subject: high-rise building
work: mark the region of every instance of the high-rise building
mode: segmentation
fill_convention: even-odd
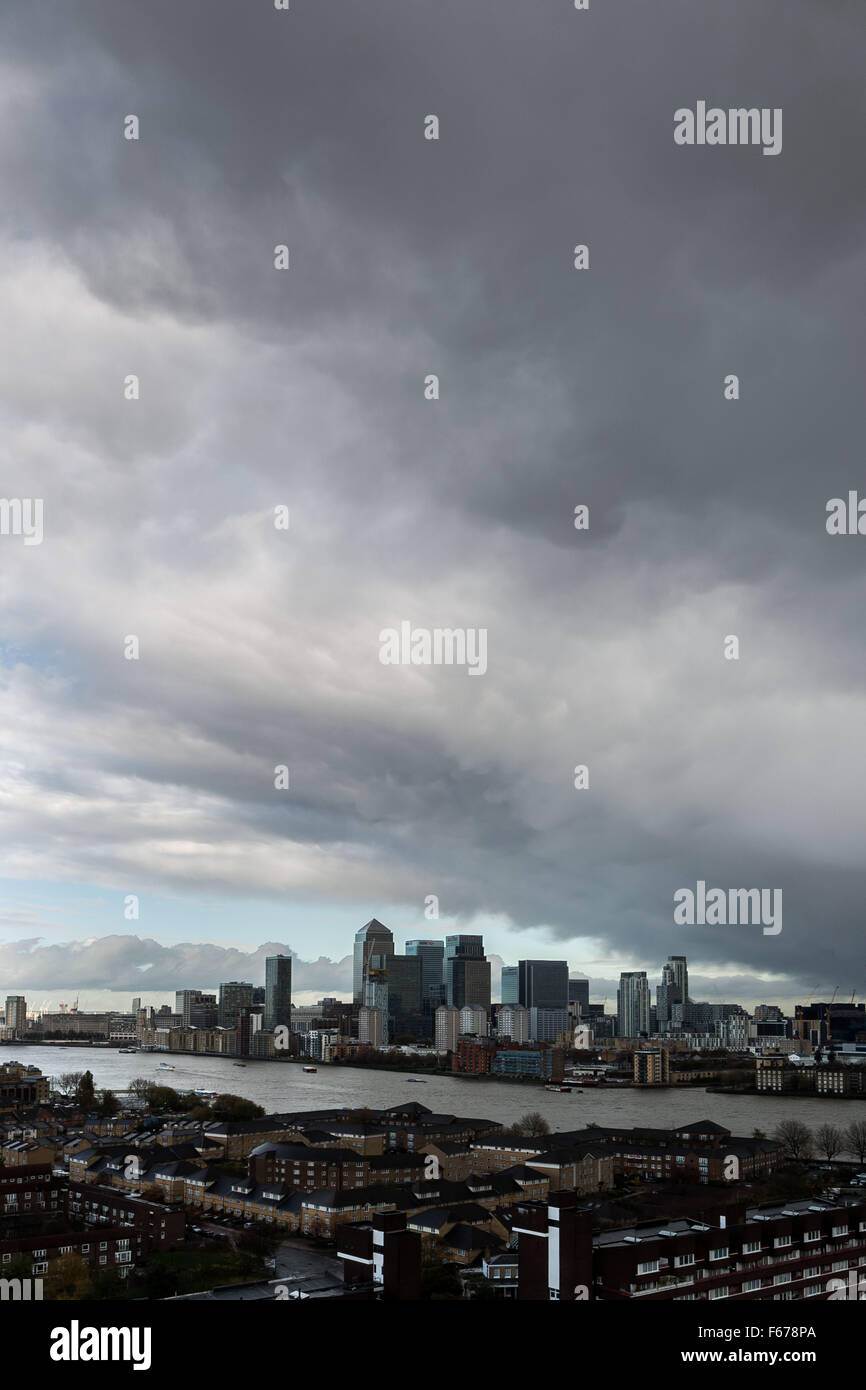
[[[271,1033],[279,1026],[291,1027],[292,963],[292,956],[280,955],[265,958],[265,997],[263,1029]]]
[[[679,1002],[686,1004],[690,1003],[689,992],[689,981],[686,955],[669,955],[668,964],[672,969],[674,977],[674,982],[680,993]]]
[[[435,1012],[435,1047],[438,1052],[455,1052],[460,1029],[460,1010],[452,1006],[442,1005]]]
[[[432,1015],[445,998],[444,985],[444,942],[440,940],[427,940],[417,939],[406,942],[406,955],[419,958],[421,962],[421,996],[422,1008],[425,1014]]]
[[[464,1005],[459,1012],[459,1029],[461,1035],[468,1035],[487,1036],[489,1032],[489,1021],[487,1009],[480,1005]]]
[[[221,1027],[234,1027],[238,1017],[239,1011],[242,1006],[252,1006],[253,998],[253,987],[252,983],[233,981],[219,984],[218,1022]]]
[[[567,1009],[536,1007],[528,1008],[529,1024],[529,1037],[531,1042],[545,1042],[556,1043],[562,1033],[566,1033],[568,1029],[568,1014]]]
[[[501,972],[501,980],[500,995],[502,1004],[519,1004],[519,971],[517,965],[503,966]]]
[[[621,972],[620,984],[617,994],[617,1024],[619,1037],[637,1037],[650,1031],[650,991],[645,971]]]
[[[208,994],[196,989],[176,991],[175,998],[175,1013],[180,1016],[184,1027],[216,1027],[218,1015],[217,1000],[215,994]]]
[[[132,1013],[137,1014],[141,1007],[141,997],[134,997],[132,1001]]]
[[[358,1013],[359,1043],[368,1044],[377,1048],[387,1043],[387,1035],[384,1015],[382,1009],[376,1006],[361,1006]]]
[[[5,1025],[7,1029],[13,1029],[15,1038],[23,1037],[26,1031],[26,998],[22,996],[6,996]]]
[[[469,1004],[478,1004],[489,1010],[491,1001],[491,979],[490,962],[484,957],[483,937],[471,935],[446,936],[445,947],[445,971],[446,1001],[448,1005],[459,1008]]]
[[[366,924],[356,933],[354,942],[353,979],[353,997],[356,1005],[364,1005],[368,970],[371,958],[374,954],[381,955],[389,955],[394,953],[394,941],[392,932],[375,918]]]
[[[496,1016],[497,1026],[497,1035],[500,1040],[509,1040],[516,1043],[524,1043],[529,1041],[529,1011],[519,1004],[504,1004],[498,1011]]]
[[[518,963],[519,1002],[528,1009],[562,1010],[567,1012],[569,990],[568,965],[566,961],[537,960],[523,960]]]
[[[429,1017],[426,1025],[422,1007],[422,983],[423,961],[421,956],[393,954],[383,958],[387,983],[387,1007],[389,1018],[389,1036],[394,1039],[401,1035],[424,1036],[429,1025]]]
[[[568,1002],[570,1006],[580,1005],[580,1016],[585,1017],[589,1004],[589,980],[585,978],[570,977],[568,981]],[[572,1009],[575,1014],[578,1010]]]

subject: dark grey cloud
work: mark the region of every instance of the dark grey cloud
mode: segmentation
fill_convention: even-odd
[[[832,973],[860,970],[864,646],[858,638],[864,594],[860,540],[825,535],[824,502],[861,482],[863,318],[862,10],[807,0],[696,6],[689,0],[625,0],[577,15],[564,0],[297,0],[289,14],[216,0],[81,0],[61,6],[7,5],[1,35],[12,82],[0,147],[6,199],[3,292],[17,354],[2,371],[8,430],[7,494],[43,489],[50,530],[42,548],[13,555],[3,617],[20,654],[2,694],[13,730],[5,871],[249,894],[310,892],[345,903],[442,897],[443,910],[467,920],[489,915],[646,962],[684,948],[706,967],[799,978],[820,951]],[[403,620],[489,628],[488,676],[379,667],[377,633]],[[676,149],[672,112],[697,101],[784,108],[784,151],[772,160],[751,149]],[[783,887],[784,933],[673,928],[672,893],[700,877],[723,887]],[[129,370],[142,373],[142,401],[123,403],[118,383]],[[278,501],[293,507],[290,535],[275,535],[268,516]],[[142,662],[119,659],[120,634],[141,633]],[[591,531],[578,537],[570,523],[576,502],[591,505]],[[292,796],[272,792],[272,768],[292,765]],[[743,644],[739,664],[722,661],[722,638],[735,631]],[[574,243],[590,244],[591,271],[571,270]],[[290,243],[292,271],[272,270],[272,247]],[[575,763],[591,765],[591,792],[572,791]],[[125,113],[141,116],[141,141],[120,138]],[[441,375],[442,401],[422,400],[426,373]],[[440,142],[421,139],[427,112],[441,116]],[[722,400],[726,373],[741,376],[742,400]]]

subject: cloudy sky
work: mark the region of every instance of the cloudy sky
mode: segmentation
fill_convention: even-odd
[[[296,952],[299,1002],[352,988],[347,959],[355,929],[375,914],[404,939],[475,929],[498,957],[563,956],[611,1001],[620,969],[657,971],[669,952],[688,954],[695,997],[751,1003],[866,989],[864,537],[826,534],[827,499],[864,490],[864,9],[846,0],[595,0],[581,13],[567,0],[293,0],[289,13],[257,0],[6,0],[0,25],[2,495],[44,498],[44,543],[0,536],[0,993],[22,989],[34,1005],[79,994],[88,1007],[237,977],[261,980],[269,948]],[[673,111],[699,102],[784,109],[784,149],[676,147]],[[783,931],[673,924],[673,892],[701,879],[716,887],[783,889]],[[488,630],[488,671],[380,664],[378,633],[400,623]],[[575,244],[590,246],[590,269],[573,269]],[[590,767],[589,790],[573,789],[575,765]],[[573,528],[576,505],[590,507],[589,531]],[[274,246],[286,243],[291,268],[274,269]],[[729,373],[740,376],[740,400],[723,398]],[[424,140],[427,115],[440,117],[440,140]],[[140,400],[123,398],[127,375],[140,377]],[[440,400],[424,399],[428,374],[440,376]],[[139,116],[140,139],[123,139],[127,115]],[[290,507],[289,531],[274,528],[276,506]],[[440,920],[424,920],[427,896],[439,896]],[[722,655],[729,634],[740,638],[738,662]],[[274,789],[279,764],[290,767],[290,789]]]

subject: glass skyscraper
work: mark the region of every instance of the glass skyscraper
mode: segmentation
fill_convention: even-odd
[[[263,1026],[265,1031],[272,1032],[279,1026],[291,1027],[292,960],[290,956],[279,955],[266,958],[265,965],[265,1000]]]

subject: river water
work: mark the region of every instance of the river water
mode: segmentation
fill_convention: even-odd
[[[854,1120],[866,1119],[866,1101],[811,1097],[798,1099],[760,1095],[719,1095],[700,1088],[654,1089],[633,1088],[589,1089],[573,1095],[547,1092],[542,1086],[454,1077],[430,1077],[421,1086],[406,1079],[412,1074],[319,1064],[315,1074],[304,1073],[299,1064],[250,1061],[240,1068],[230,1058],[142,1053],[130,1056],[105,1048],[26,1046],[0,1046],[0,1063],[15,1060],[38,1066],[48,1076],[90,1069],[96,1086],[123,1092],[133,1077],[141,1076],[178,1089],[203,1089],[238,1094],[261,1105],[266,1112],[320,1109],[343,1106],[382,1108],[417,1100],[435,1112],[489,1118],[508,1125],[530,1110],[539,1111],[555,1130],[579,1128],[592,1122],[600,1125],[668,1127],[709,1119],[727,1127],[736,1135],[749,1137],[757,1126],[769,1136],[781,1119],[796,1118],[813,1128],[826,1121],[844,1128]],[[170,1060],[175,1071],[161,1071],[158,1062]]]

